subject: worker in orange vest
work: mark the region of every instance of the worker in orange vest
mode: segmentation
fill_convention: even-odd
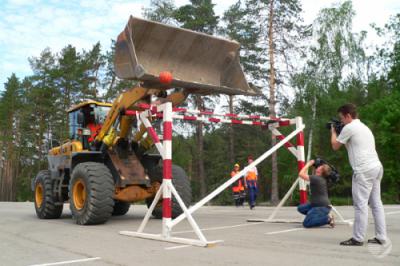
[[[92,122],[87,124],[87,128],[89,128],[91,132],[91,134],[88,139],[89,143],[90,143],[95,140],[96,137],[100,131],[102,126],[101,124],[96,124]]]
[[[258,190],[257,184],[258,176],[258,172],[256,166],[249,168],[245,176],[246,184],[248,190],[249,196],[249,203],[250,209],[253,209],[255,206]],[[253,161],[253,159],[250,155],[248,158],[248,162],[250,165]]]
[[[233,185],[232,187],[234,202],[235,200],[235,205],[236,207],[243,206],[245,194],[245,187],[244,189],[245,183],[243,178],[239,178]],[[232,172],[231,173],[231,177],[235,176],[236,174],[240,172],[240,165],[237,163],[236,163]]]

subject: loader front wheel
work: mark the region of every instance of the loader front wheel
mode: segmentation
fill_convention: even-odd
[[[58,203],[54,200],[53,193],[53,187],[51,178],[50,171],[46,170],[41,170],[38,174],[35,179],[34,187],[34,191],[35,195],[34,198],[36,214],[37,214],[38,218],[43,219],[56,219],[60,217],[62,213],[63,207],[63,203]]]
[[[187,208],[191,204],[192,196],[192,192],[190,184],[190,180],[189,180],[185,171],[180,167],[176,165],[172,165],[172,175],[173,177],[172,182],[175,188],[182,199]],[[157,182],[162,183],[162,167],[157,165],[154,169],[149,169],[148,173],[150,178],[152,182]],[[172,218],[175,218],[180,215],[183,211],[175,197],[173,195],[172,200]],[[162,198],[158,203],[154,209],[152,213],[155,218],[160,219],[162,218]],[[150,207],[153,201],[153,198],[147,198],[146,201],[147,206]]]
[[[106,222],[112,214],[114,205],[113,195],[114,193],[114,182],[110,171],[104,164],[93,162],[87,162],[79,164],[74,168],[70,182],[69,189],[70,207],[72,216],[76,223],[81,225],[100,224]]]

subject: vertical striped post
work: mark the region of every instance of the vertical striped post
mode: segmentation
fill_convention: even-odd
[[[299,171],[305,166],[305,162],[304,141],[304,135],[303,131],[301,131],[297,134],[296,138],[297,146],[297,151],[298,169]],[[300,204],[303,204],[307,202],[307,187],[306,182],[302,179],[301,178],[299,182],[300,198]],[[300,128],[303,124],[302,117],[296,117],[296,129]]]
[[[164,185],[163,190],[163,201],[162,206],[163,220],[163,226],[162,235],[166,238],[170,237],[170,230],[167,225],[171,222],[172,212],[171,188],[172,184],[172,121],[172,103],[168,102],[163,105],[163,142],[164,157],[163,158],[163,181]]]

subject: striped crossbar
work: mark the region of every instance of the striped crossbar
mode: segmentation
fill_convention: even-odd
[[[235,114],[227,113],[223,114],[210,111],[192,110],[184,108],[173,108],[173,113],[172,118],[181,120],[192,121],[199,121],[207,123],[217,123],[238,124],[260,126],[269,126],[267,125],[273,123],[278,127],[294,125],[296,123],[296,119],[279,118],[265,117],[267,116],[251,115]],[[147,104],[142,103],[137,105],[140,108],[150,111],[153,117],[162,118],[163,114],[156,109],[158,107]],[[131,116],[136,115],[137,111],[127,110],[126,109],[125,114]]]

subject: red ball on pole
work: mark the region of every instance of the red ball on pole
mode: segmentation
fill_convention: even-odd
[[[169,84],[171,83],[173,78],[171,73],[167,71],[164,71],[159,74],[159,79],[160,83],[165,84]]]

